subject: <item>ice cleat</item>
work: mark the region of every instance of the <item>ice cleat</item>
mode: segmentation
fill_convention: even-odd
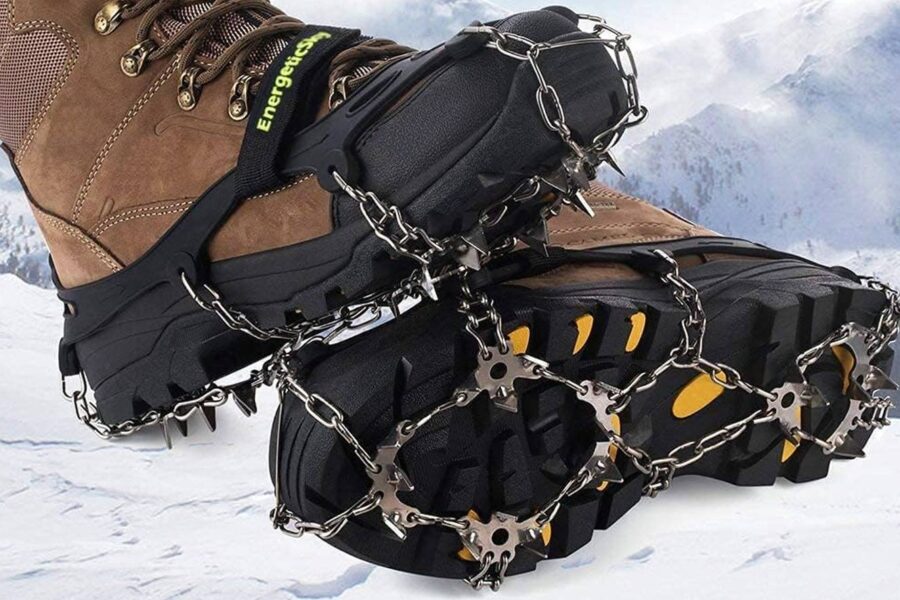
[[[61,368],[81,419],[104,436],[117,436],[211,407],[239,392],[210,384],[270,354],[307,324],[325,319],[351,302],[402,282],[420,295],[436,298],[441,282],[460,268],[479,269],[494,248],[559,208],[561,188],[568,203],[580,203],[580,191],[626,128],[642,118],[627,37],[594,20],[588,32],[577,14],[558,8],[515,15],[493,24],[475,24],[438,48],[419,53],[391,42],[362,37],[358,31],[304,24],[264,2],[175,0],[0,0],[0,138],[22,180],[50,249],[66,323],[60,350]]]
[[[875,282],[742,240],[726,238],[623,194],[596,185],[585,197],[600,218],[592,221],[569,210],[551,224],[548,252],[523,247],[468,278],[458,301],[433,304],[326,354],[301,355],[306,365],[283,398],[272,441],[271,466],[279,502],[272,519],[283,531],[315,533],[338,548],[367,561],[410,573],[467,580],[476,587],[498,587],[505,577],[532,570],[541,560],[567,557],[625,515],[641,498],[661,494],[681,475],[707,476],[741,486],[767,486],[781,477],[800,483],[825,477],[832,457],[860,456],[872,430],[885,425],[890,402],[879,390],[894,387],[888,378],[900,309],[897,294]]]

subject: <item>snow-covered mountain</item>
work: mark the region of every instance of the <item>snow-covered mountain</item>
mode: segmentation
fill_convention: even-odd
[[[625,142],[634,143],[662,129],[682,122],[714,104],[725,104],[742,108],[753,108],[766,104],[765,90],[798,70],[808,57],[842,54],[867,36],[888,7],[897,5],[895,0],[779,0],[769,8],[753,11],[701,33],[657,45],[648,44],[648,40],[638,38],[634,41],[644,47],[638,53],[642,99],[652,110],[650,118],[645,126],[631,132]]]
[[[508,11],[496,3],[485,0],[380,0],[376,2],[364,2],[359,0],[329,3],[316,0],[279,0],[278,5],[290,13],[311,21],[333,24],[362,29],[366,34],[390,38],[414,47],[427,48],[450,38],[462,28],[475,20],[484,22],[504,16]]]
[[[900,0],[860,1],[814,1],[786,10],[768,8],[721,28],[736,40],[729,50],[737,88],[717,94],[723,101],[709,105],[682,123],[668,127],[622,152],[620,159],[630,176],[623,181],[609,180],[630,192],[647,197],[724,233],[753,238],[784,248],[821,240],[837,248],[877,247],[896,248],[900,240],[900,209],[895,190],[900,189],[900,172],[896,167],[900,153],[900,108],[896,90],[900,88]],[[697,74],[701,87],[718,86],[728,74],[714,75],[703,81],[708,65],[702,60],[703,48],[689,45],[675,62],[682,65],[677,77],[691,83]],[[790,72],[771,82],[763,75],[778,76],[768,57],[777,48],[789,56],[799,47],[815,48],[815,53],[804,56]],[[757,87],[753,92],[741,73],[750,73]],[[835,35],[835,22],[844,19],[847,29]],[[648,88],[655,89],[650,75]]]
[[[463,583],[409,576],[364,564],[315,539],[292,540],[273,531],[266,516],[274,501],[267,468],[267,439],[276,401],[270,394],[261,399],[261,414],[247,421],[234,410],[222,410],[215,437],[191,422],[196,433],[169,452],[158,435],[141,435],[121,443],[103,442],[83,429],[60,396],[54,356],[62,313],[52,292],[24,284],[10,275],[0,275],[0,528],[0,598],[87,600],[157,598],[296,600],[310,598],[371,599],[415,598],[423,600],[472,596]],[[683,479],[657,501],[645,500],[609,531],[596,533],[592,542],[571,558],[542,564],[537,573],[509,581],[503,591],[511,597],[533,599],[595,597],[599,585],[612,596],[633,593],[636,581],[644,598],[747,600],[778,596],[801,600],[844,598],[890,598],[900,584],[895,562],[900,549],[900,491],[895,458],[900,449],[900,430],[890,428],[876,434],[866,460],[836,463],[828,480],[802,487],[781,483],[770,489],[742,489],[706,479]]]
[[[46,287],[51,284],[48,254],[29,208],[25,197],[4,156],[0,156],[0,273],[13,273],[28,282]]]

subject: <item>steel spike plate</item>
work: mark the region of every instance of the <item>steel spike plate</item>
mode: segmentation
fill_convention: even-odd
[[[404,431],[406,422],[399,424],[393,433],[378,447],[373,461],[379,468],[378,472],[366,472],[372,483],[372,492],[380,496],[381,500],[379,506],[382,512],[382,520],[385,526],[402,541],[406,539],[408,529],[417,526],[416,522],[409,520],[410,516],[416,514],[416,509],[399,499],[398,493],[413,491],[414,487],[410,479],[397,463],[399,453],[403,446],[412,436]]]
[[[548,367],[547,363],[526,355],[515,355],[510,349],[504,354],[498,347],[490,348],[490,358],[479,357],[479,365],[474,374],[475,385],[462,393],[470,391],[487,392],[498,408],[510,412],[517,413],[519,408],[518,398],[515,388],[515,383],[519,380],[536,380],[542,377],[536,373],[539,367]]]
[[[779,423],[787,436],[794,438],[797,431],[802,430],[802,415],[798,408],[816,406],[825,404],[826,400],[815,386],[808,384],[787,382],[782,386],[772,391],[776,398],[768,401],[769,409],[775,412]]]
[[[546,219],[543,219],[539,224],[518,238],[532,249],[540,253],[545,256],[549,256],[548,245],[550,236]]]

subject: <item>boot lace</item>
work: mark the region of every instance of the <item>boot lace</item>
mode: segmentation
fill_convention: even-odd
[[[150,62],[165,59],[177,54],[181,73],[177,104],[188,112],[196,107],[203,88],[230,69],[234,80],[227,114],[238,122],[248,117],[251,95],[255,93],[265,67],[259,67],[260,56],[268,56],[269,60],[282,49],[278,44],[285,44],[306,26],[301,20],[288,16],[265,0],[136,0],[130,3],[119,0],[105,4],[95,18],[95,28],[101,35],[108,35],[126,20],[141,19],[136,34],[136,44],[121,57],[121,70],[130,77],[138,77]],[[384,40],[370,40],[360,44],[369,51],[345,52],[335,60],[334,69],[344,73],[360,69],[368,75],[385,61],[409,53],[409,49]],[[165,19],[178,12],[195,15],[180,22],[178,28],[168,36],[154,37],[154,33],[166,29],[161,25]],[[248,32],[237,35],[222,35],[222,31],[233,18],[250,27]]]

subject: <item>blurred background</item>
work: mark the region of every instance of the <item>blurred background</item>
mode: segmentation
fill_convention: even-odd
[[[569,0],[573,8],[607,17],[613,26],[633,34],[643,100],[651,110],[649,121],[627,135],[617,155],[628,177],[604,171],[606,183],[647,198],[725,234],[746,237],[900,283],[900,205],[894,192],[900,182],[900,0]],[[8,163],[0,159],[0,513],[0,598],[263,598],[267,600],[472,597],[465,585],[397,574],[362,563],[315,540],[294,541],[272,531],[266,516],[274,500],[267,472],[267,438],[276,401],[271,394],[262,398],[261,414],[251,421],[224,410],[215,437],[199,431],[167,452],[160,436],[144,434],[114,445],[100,441],[81,428],[60,396],[54,353],[61,326],[61,309],[50,286],[46,252]],[[900,433],[895,426],[879,434],[868,460],[835,465],[828,480],[803,487],[778,483],[774,489],[739,489],[715,481],[686,479],[658,501],[641,503],[629,516],[568,560],[543,564],[536,575],[508,583],[505,593],[517,599],[633,595],[637,581],[644,596],[682,600],[745,600],[788,595],[795,600],[895,598],[900,581],[895,565],[900,548],[900,499],[895,469]],[[439,43],[475,19],[484,21],[543,4],[529,0],[274,0],[306,21],[352,26],[421,47]]]

